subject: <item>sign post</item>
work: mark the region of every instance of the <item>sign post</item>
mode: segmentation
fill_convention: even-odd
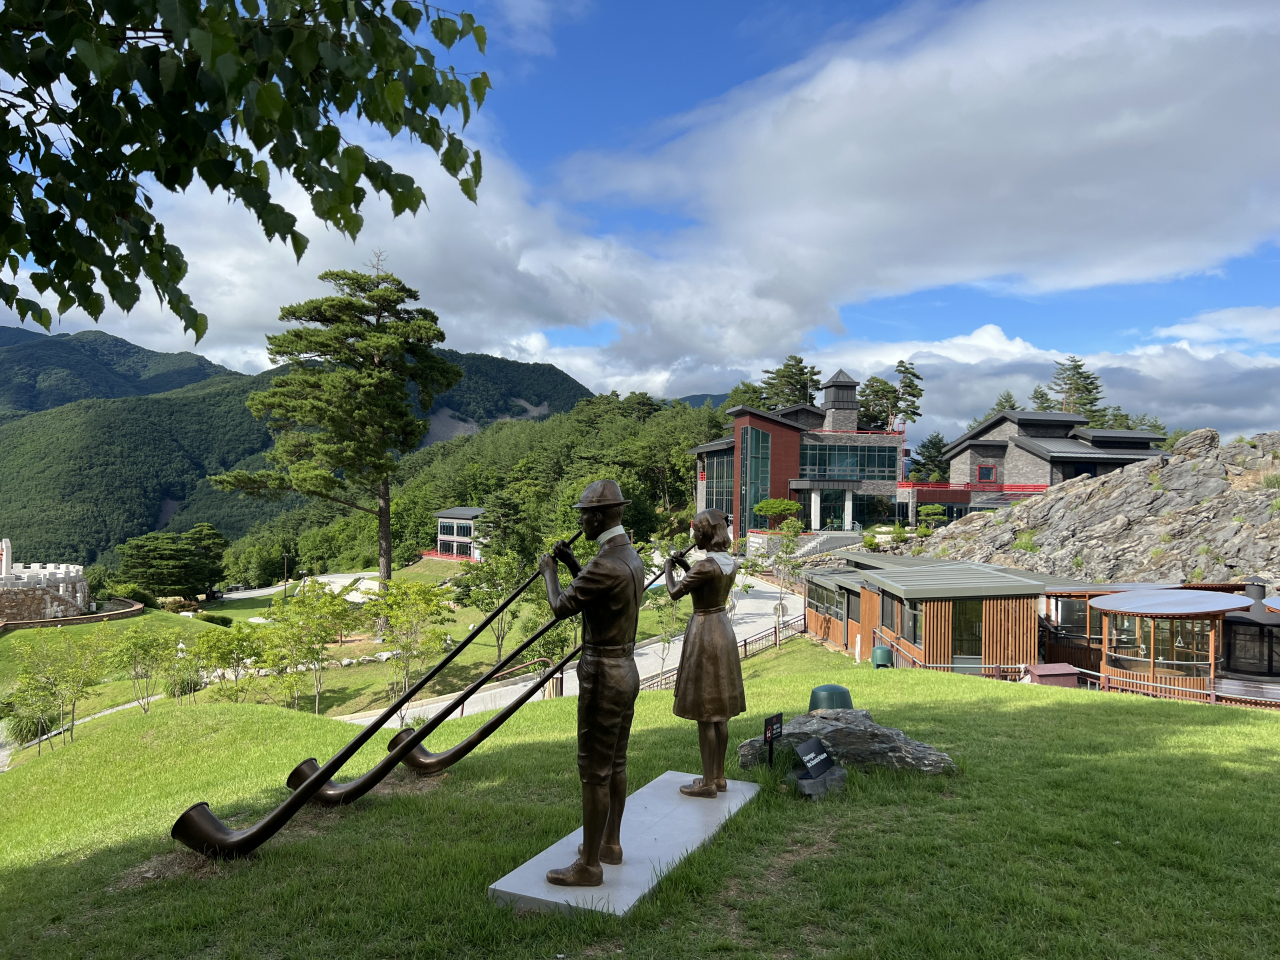
[[[805,778],[815,779],[821,776],[834,765],[820,739],[815,737],[800,745],[797,751],[806,768]]]
[[[777,737],[781,736],[783,723],[782,714],[777,714],[765,719],[764,741],[768,744],[768,762],[771,769],[773,767],[774,755],[774,742]]]

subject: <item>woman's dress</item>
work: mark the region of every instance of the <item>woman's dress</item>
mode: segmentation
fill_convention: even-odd
[[[694,612],[685,633],[675,688],[674,714],[685,719],[708,722],[724,721],[745,711],[746,703],[736,639],[726,606],[739,566],[725,554],[707,556],[693,565],[671,594],[675,601],[686,595],[692,596]]]

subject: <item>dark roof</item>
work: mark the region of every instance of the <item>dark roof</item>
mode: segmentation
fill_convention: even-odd
[[[1125,430],[1095,429],[1083,427],[1077,427],[1070,432],[1069,437],[1079,437],[1089,440],[1099,439],[1104,440],[1130,440],[1140,442],[1163,442],[1167,437],[1155,432],[1143,430]]]
[[[1126,449],[1093,446],[1082,441],[1068,438],[1049,438],[1017,436],[1009,439],[1009,442],[1044,459],[1055,460],[1117,461],[1125,463],[1136,462],[1167,454],[1147,447]]]
[[[802,425],[778,415],[778,412],[768,412],[743,405],[739,405],[726,411],[727,416],[735,418],[742,416],[751,415],[771,420],[790,428],[802,431],[807,429]],[[804,408],[812,409],[820,415],[824,415],[822,411],[815,407],[807,407],[807,405],[802,405],[798,407],[785,408],[789,410]]]
[[[477,507],[467,507],[455,507],[436,512],[434,516],[441,519],[473,520],[480,516],[484,513],[484,509]]]
[[[735,445],[735,438],[731,435],[717,440],[706,443],[690,449],[687,452],[691,455],[727,449],[733,449]]]
[[[953,451],[958,452],[962,443],[974,439],[1001,420],[1007,420],[1017,424],[1052,424],[1056,425],[1073,424],[1082,426],[1088,423],[1087,418],[1077,414],[1052,411],[1041,412],[1037,411],[1003,410],[989,417],[980,424],[959,437],[945,448],[942,455],[945,457]]]
[[[842,369],[840,369],[833,375],[820,385],[819,389],[824,389],[837,384],[841,385],[848,384],[858,385],[858,381],[855,380]]]

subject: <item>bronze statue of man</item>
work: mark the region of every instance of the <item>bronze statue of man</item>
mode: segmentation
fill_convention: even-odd
[[[583,839],[578,858],[568,867],[547,871],[548,883],[570,886],[598,886],[604,881],[601,863],[618,864],[622,861],[620,830],[626,796],[626,753],[640,680],[633,653],[645,578],[643,564],[621,524],[625,501],[616,480],[600,480],[587,486],[577,504],[585,537],[598,541],[599,554],[583,568],[563,540],[539,561],[553,614],[560,618],[582,613],[584,645],[578,664],[578,765],[583,797]],[[557,561],[564,563],[575,579],[562,591],[557,574]]]

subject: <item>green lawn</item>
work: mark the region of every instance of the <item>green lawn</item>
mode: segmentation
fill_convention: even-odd
[[[74,745],[0,776],[0,940],[8,957],[393,956],[541,958],[621,955],[637,957],[1273,957],[1280,938],[1280,859],[1274,855],[1275,798],[1280,787],[1280,715],[914,671],[870,670],[800,639],[745,663],[751,711],[731,723],[732,743],[754,734],[770,712],[798,713],[816,683],[841,681],[878,720],[952,752],[963,774],[939,779],[882,771],[853,773],[845,796],[812,805],[770,788],[668,877],[627,918],[517,916],[486,901],[486,886],[579,824],[572,699],[531,704],[453,771],[428,781],[401,773],[387,789],[340,810],[309,809],[249,860],[218,865],[189,854],[166,836],[176,814],[198,799],[242,827],[282,799],[285,774],[304,756],[326,757],[353,733],[349,726],[276,708],[160,704],[150,717],[128,711],[88,726]],[[632,790],[668,769],[697,769],[694,726],[670,715],[670,693],[652,693],[638,703],[629,765]],[[472,717],[444,725],[427,745],[443,748],[481,721]],[[377,737],[349,769],[353,775],[384,753],[386,736]]]

